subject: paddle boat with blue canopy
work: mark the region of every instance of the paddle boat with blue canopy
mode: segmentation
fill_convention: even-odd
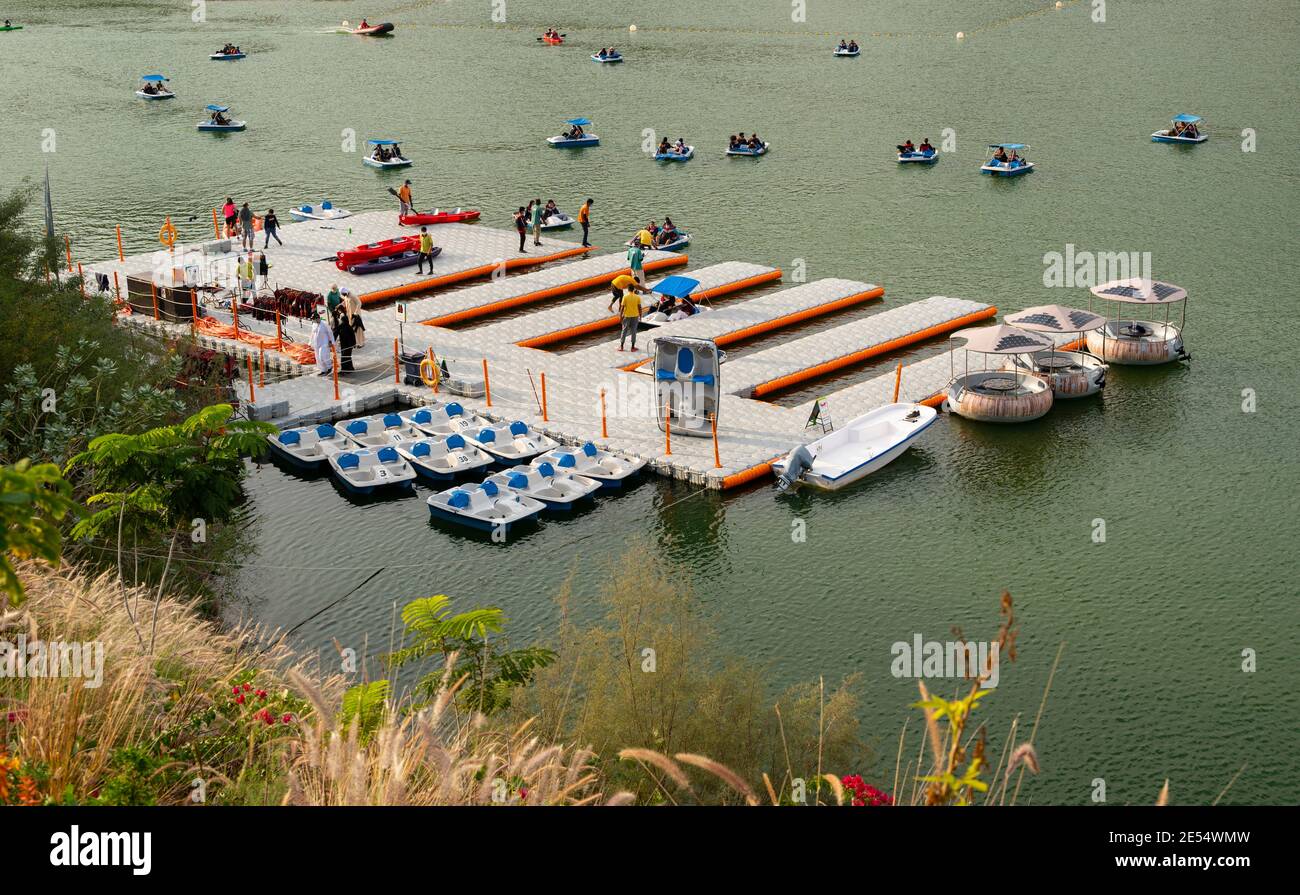
[[[217,104],[208,104],[204,109],[211,114],[207,121],[200,121],[197,125],[197,129],[201,131],[220,132],[241,131],[245,129],[247,123],[242,120],[236,120],[228,118],[225,113],[229,111],[229,107]]]
[[[547,142],[552,146],[558,148],[581,148],[599,145],[599,137],[594,134],[587,134],[584,129],[591,124],[590,119],[580,117],[568,119],[564,122],[570,126],[570,130],[563,134],[547,138]]]
[[[358,494],[370,494],[379,489],[412,488],[417,474],[410,463],[401,456],[393,445],[386,445],[377,449],[365,448],[353,449],[331,454],[328,458],[328,462],[336,477],[347,491]]]
[[[1184,113],[1172,117],[1169,129],[1151,134],[1152,142],[1168,143],[1197,144],[1207,141],[1209,136],[1201,131],[1201,126],[1204,120],[1201,116]]]
[[[1034,163],[1024,159],[1021,154],[1030,147],[1025,144],[1017,143],[989,144],[993,156],[980,168],[981,172],[995,176],[1012,177],[1030,173],[1035,167]]]
[[[348,209],[334,207],[330,200],[323,200],[319,206],[303,205],[294,207],[289,210],[290,217],[296,221],[330,221],[348,217],[352,214]]]
[[[149,74],[142,77],[143,86],[134,93],[137,97],[148,100],[160,100],[174,98],[175,94],[165,86],[169,79],[160,74]]]
[[[648,287],[649,293],[677,300],[688,299],[699,285],[699,281],[689,277],[678,275],[668,277],[656,284]],[[705,309],[693,303],[678,307],[690,312],[683,314],[676,309],[668,312],[656,310],[643,314],[640,323],[642,327],[656,327],[672,321],[674,319],[685,319]]]
[[[422,437],[422,433],[417,427],[396,412],[356,418],[340,423],[340,427],[346,438],[359,447],[378,447],[406,440],[413,440]]]
[[[386,169],[399,168],[411,166],[413,162],[402,154],[397,140],[386,139],[367,140],[368,145],[372,147],[370,152],[362,159],[365,165],[380,169]]]
[[[441,437],[423,437],[413,440],[400,441],[395,445],[400,455],[410,462],[419,476],[436,481],[449,481],[461,476],[484,469],[494,462],[492,456],[470,444],[459,433]]]
[[[507,533],[512,526],[535,519],[546,507],[542,502],[502,487],[490,480],[474,486],[452,488],[432,495],[426,501],[432,518],[484,531]]]
[[[541,501],[549,511],[571,511],[577,503],[590,499],[601,486],[596,481],[559,470],[550,462],[543,462],[534,466],[517,465],[488,477],[487,481],[526,497]]]
[[[477,430],[473,430],[463,433],[466,440],[490,454],[499,465],[514,465],[528,460],[559,445],[556,440],[539,432],[522,421],[516,420],[509,423],[490,424]]]
[[[324,467],[332,454],[349,449],[351,442],[331,424],[290,428],[266,437],[274,455],[294,466],[304,469],[319,469]]]
[[[646,466],[646,460],[626,457],[598,448],[590,441],[577,448],[567,447],[554,449],[535,458],[530,465],[550,464],[558,471],[597,481],[602,489],[620,489]]]

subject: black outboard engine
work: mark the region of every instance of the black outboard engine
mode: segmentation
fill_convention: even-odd
[[[792,449],[784,461],[785,465],[784,472],[779,475],[776,482],[778,489],[782,491],[788,490],[812,464],[813,456],[803,444]]]

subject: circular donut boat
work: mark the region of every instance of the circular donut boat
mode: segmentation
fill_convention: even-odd
[[[994,326],[960,330],[950,337],[965,339],[966,371],[960,375],[955,374],[946,389],[944,405],[948,410],[973,421],[996,423],[1017,423],[1038,419],[1048,412],[1054,402],[1053,389],[1047,378],[1026,370],[1010,369],[986,369],[971,373],[969,366],[970,354],[997,355],[1009,361],[1013,356],[1053,350],[1054,346],[1051,338],[1004,324]]]
[[[1101,357],[1087,351],[1074,349],[1085,339],[1084,333],[1104,327],[1105,318],[1089,311],[1055,305],[1048,305],[1029,308],[1005,318],[1006,323],[1029,331],[1060,336],[1077,336],[1063,347],[1012,356],[1003,368],[1035,374],[1047,381],[1057,399],[1082,397],[1099,393],[1104,388],[1107,365]]]
[[[1145,305],[1164,306],[1164,321],[1134,319],[1117,312],[1115,319],[1108,319],[1105,325],[1087,334],[1087,348],[1107,363],[1134,365],[1157,365],[1191,357],[1183,343],[1187,291],[1175,285],[1141,278],[1132,278],[1108,282],[1090,290],[1094,296],[1122,305]],[[1182,312],[1180,324],[1176,325],[1169,320],[1171,305],[1181,302]]]

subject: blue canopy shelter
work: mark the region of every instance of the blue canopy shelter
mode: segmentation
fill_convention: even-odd
[[[687,298],[699,285],[699,281],[685,276],[675,275],[666,278],[656,285],[649,288],[651,292],[675,298]]]

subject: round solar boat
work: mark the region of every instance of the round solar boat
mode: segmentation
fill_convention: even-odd
[[[945,394],[944,405],[949,411],[978,422],[1009,423],[1025,422],[1040,418],[1051,408],[1054,398],[1053,390],[1047,378],[1036,373],[1014,369],[987,369],[987,357],[1000,356],[1004,361],[1015,355],[1031,354],[1055,348],[1052,340],[1043,335],[1003,324],[990,327],[963,329],[953,334],[950,338],[965,340],[966,371],[958,376],[955,372]],[[986,367],[973,373],[970,369],[970,357],[972,353],[984,356]]]
[[[1087,334],[1087,348],[1108,363],[1135,365],[1155,365],[1180,360],[1191,360],[1183,341],[1187,291],[1176,285],[1138,278],[1107,282],[1090,290],[1094,296],[1116,303],[1116,317],[1107,320],[1103,326]],[[1164,321],[1133,319],[1122,312],[1125,305],[1144,305],[1164,308]],[[1176,325],[1170,321],[1172,307],[1181,304],[1180,322]]]
[[[1107,365],[1100,357],[1088,351],[1053,348],[1030,353],[1011,355],[1003,369],[1036,374],[1046,379],[1057,399],[1082,397],[1099,393],[1104,388]],[[1101,328],[1105,323],[1105,318],[1092,312],[1055,305],[1048,305],[1029,308],[1005,318],[1006,323],[1025,330],[1052,335],[1077,334],[1077,338],[1065,344],[1074,347],[1084,341],[1084,333]]]

